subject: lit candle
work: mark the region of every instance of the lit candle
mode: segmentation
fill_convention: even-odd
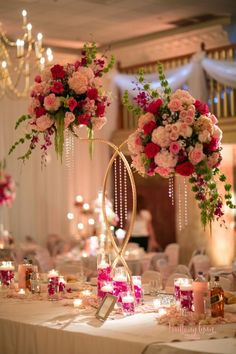
[[[20,50],[21,45],[21,41],[22,40],[18,39],[16,41],[17,54],[17,58],[21,57],[20,56],[21,48]]]
[[[24,289],[20,289],[18,293],[20,295],[25,295],[25,290]]]
[[[37,36],[37,40],[39,52],[41,50],[42,46],[42,41],[43,37],[42,33],[38,33]]]
[[[6,69],[7,67],[7,62],[6,61],[2,61],[1,65],[2,67],[2,69]]]
[[[26,27],[27,27],[28,36],[28,40],[30,41],[32,37],[32,31],[31,33],[32,29],[32,24],[30,23],[28,23]]]
[[[45,59],[46,58],[42,57],[40,59],[40,69],[41,71],[44,70],[45,63]],[[68,219],[70,219],[70,220],[74,218],[73,214],[71,213],[72,214],[72,218],[68,218],[70,217],[67,215]]]
[[[58,271],[57,271],[53,269],[52,270],[48,272],[48,278],[60,277],[59,276],[59,275]]]
[[[113,287],[112,284],[106,284],[101,287],[101,291],[105,293],[111,293],[112,295],[113,291]]]
[[[84,211],[88,211],[90,208],[89,204],[88,203],[84,203],[83,205],[83,209]]]
[[[93,293],[89,290],[84,290],[80,293],[85,296],[89,296]]]
[[[24,27],[27,23],[27,12],[24,8],[24,10],[22,10],[23,22]]]
[[[114,281],[121,282],[127,282],[127,276],[124,274],[116,274],[113,279]]]
[[[1,265],[0,266],[0,270],[7,271],[13,271],[14,269],[14,267],[11,261],[2,261]]]
[[[166,314],[167,312],[167,310],[163,308],[160,308],[158,312],[159,316],[162,316]]]
[[[130,303],[133,303],[134,301],[134,296],[128,294],[128,295],[122,297],[122,302],[124,303],[128,303],[126,304]]]
[[[161,305],[160,299],[155,299],[154,298],[153,303],[155,309],[159,309]]]
[[[82,303],[82,299],[74,299],[73,304],[75,308],[77,308],[81,307]]]
[[[77,204],[78,203],[79,204],[83,203],[83,197],[81,195],[77,195],[75,198]]]
[[[105,269],[109,267],[109,263],[107,263],[103,258],[100,263],[98,265],[98,269]]]

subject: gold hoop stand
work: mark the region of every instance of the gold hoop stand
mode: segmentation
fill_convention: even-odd
[[[114,144],[106,140],[97,138],[88,139],[86,138],[79,138],[80,141],[86,141],[91,143],[96,142],[101,143],[107,145],[112,148],[114,152],[108,164],[108,166],[105,172],[102,189],[102,211],[106,227],[106,231],[107,235],[110,240],[116,255],[116,256],[112,264],[112,269],[114,269],[119,261],[122,263],[126,270],[131,284],[132,286],[132,274],[130,270],[124,257],[124,253],[127,245],[131,236],[136,215],[137,200],[137,196],[135,183],[132,171],[128,162],[125,156],[121,151],[123,147],[127,142],[127,140],[125,141],[118,147]],[[105,201],[106,190],[108,178],[113,165],[114,160],[118,156],[121,158],[127,170],[131,185],[132,193],[132,209],[130,221],[125,237],[121,246],[119,248],[117,245],[114,237],[110,229],[108,219],[106,212]]]

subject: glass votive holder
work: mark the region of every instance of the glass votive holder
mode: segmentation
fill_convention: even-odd
[[[40,277],[39,273],[33,273],[31,276],[30,280],[31,290],[32,294],[37,294],[41,293],[41,283],[42,281]]]
[[[99,299],[103,299],[106,294],[101,289],[103,285],[104,282],[108,282],[112,280],[111,275],[111,271],[110,258],[109,254],[104,253],[100,253],[97,257],[97,295]]]
[[[133,315],[135,312],[135,295],[133,292],[129,291],[121,293],[121,299],[122,309],[125,316]]]
[[[161,279],[152,279],[149,283],[149,292],[151,296],[157,296],[159,292],[160,292],[162,288]]]
[[[186,280],[180,284],[180,306],[181,310],[183,313],[186,312],[193,311],[193,293],[192,280],[188,279],[184,279]]]
[[[180,299],[180,285],[186,281],[186,278],[175,278],[174,281],[174,292],[176,301],[179,301]]]
[[[106,295],[107,294],[111,294],[112,296],[113,292],[113,282],[111,281],[103,281],[101,284],[101,291],[103,299]]]
[[[58,289],[60,293],[64,293],[66,290],[65,291],[66,286],[66,282],[63,276],[60,276],[59,278],[59,282]]]
[[[13,283],[14,279],[14,269],[15,269],[12,261],[3,261],[1,262],[0,263],[0,282],[3,288],[4,287],[8,287]]]
[[[58,300],[59,282],[59,275],[57,271],[53,270],[48,273],[48,299],[52,301],[54,300]]]
[[[127,273],[124,267],[118,267],[114,269],[113,278],[113,296],[114,294],[117,298],[117,302],[120,303],[121,303],[121,293],[129,291],[128,290],[128,284]]]
[[[142,289],[141,276],[132,276],[132,280],[133,284],[135,297],[137,305],[138,303],[139,305],[142,301],[143,294]]]

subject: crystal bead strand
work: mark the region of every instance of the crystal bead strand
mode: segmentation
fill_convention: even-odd
[[[184,179],[184,206],[184,223],[186,227],[188,224],[188,195],[187,186],[188,188],[185,176]]]
[[[127,187],[127,171],[125,166],[123,166],[124,172],[123,170],[124,176],[124,217],[125,221],[127,220],[128,216],[128,204]]]
[[[118,185],[117,176],[117,158],[115,158],[114,163],[114,210],[116,215],[118,215],[118,188],[117,190]]]
[[[168,182],[168,193],[169,197],[171,200],[171,204],[174,205],[174,179],[173,177],[169,177]]]
[[[178,221],[179,231],[183,230],[182,229],[182,202],[181,189],[181,185],[179,180],[178,185]]]
[[[119,158],[119,212],[120,224],[120,228],[123,228],[123,191],[122,174],[122,161],[120,157]]]

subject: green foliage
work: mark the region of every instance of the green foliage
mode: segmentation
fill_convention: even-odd
[[[30,119],[30,116],[28,115],[23,115],[16,121],[15,128],[16,130],[20,125],[20,124],[28,119]]]

